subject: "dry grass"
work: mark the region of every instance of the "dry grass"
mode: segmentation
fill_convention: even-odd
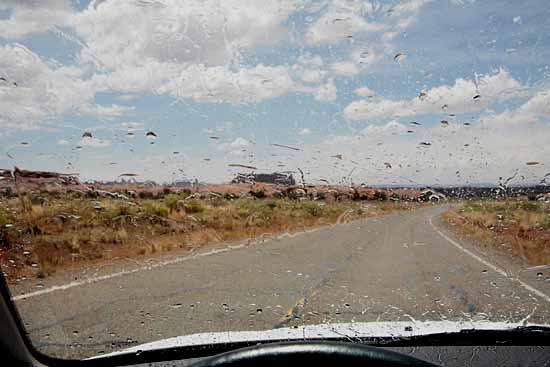
[[[246,239],[274,233],[299,231],[307,228],[334,223],[338,220],[348,220],[386,213],[394,210],[415,208],[418,204],[402,202],[369,202],[365,209],[365,202],[343,201],[330,202],[307,200],[242,198],[231,200],[222,198],[200,199],[187,199],[182,195],[170,194],[161,199],[137,199],[130,201],[80,196],[42,194],[38,196],[27,195],[21,198],[0,199],[0,265],[11,280],[22,275],[46,277],[59,269],[115,258],[122,258],[156,254],[179,248],[195,248],[210,243]]]
[[[511,200],[503,202],[482,201],[465,203],[461,207],[447,211],[443,216],[444,220],[463,233],[474,236],[479,242],[488,246],[508,249],[510,253],[521,258],[525,262],[532,264],[550,264],[550,205],[540,202]]]

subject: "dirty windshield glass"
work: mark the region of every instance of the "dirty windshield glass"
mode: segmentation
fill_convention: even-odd
[[[334,1],[281,0],[277,1],[75,0],[21,1],[5,0],[0,3],[0,267],[33,346],[50,357],[80,358],[174,346],[272,339],[398,337],[473,329],[501,330],[518,326],[550,324],[550,21],[547,1],[454,0]]]

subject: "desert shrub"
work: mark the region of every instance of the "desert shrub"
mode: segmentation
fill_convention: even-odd
[[[0,231],[4,228],[6,224],[10,223],[8,216],[8,215],[4,209],[0,208]]]
[[[175,194],[169,194],[164,197],[164,202],[165,204],[168,208],[170,212],[171,213],[177,209],[178,201],[182,199],[181,198],[179,195]]]
[[[138,197],[141,199],[153,199],[153,193],[148,191],[141,191],[138,193]]]
[[[103,218],[107,220],[111,220],[117,217],[123,216],[134,215],[135,213],[135,209],[127,205],[122,204],[118,204],[105,210],[102,214]]]
[[[388,199],[387,193],[383,191],[376,191],[373,196],[374,198],[374,200],[385,201]]]
[[[537,202],[529,201],[519,201],[517,205],[518,208],[529,212],[535,212],[540,211],[542,207],[541,203]]]
[[[194,199],[190,199],[185,202],[184,207],[186,212],[189,213],[202,213],[206,209],[204,205],[200,200]]]
[[[264,190],[260,189],[261,190],[252,190],[248,193],[252,194],[250,195],[256,198],[261,199],[266,197],[266,194]]]
[[[88,190],[86,193],[86,197],[91,199],[95,199],[99,198],[99,194],[96,191],[92,190]]]
[[[541,229],[550,230],[550,214],[545,214],[540,224]]]
[[[316,217],[322,215],[323,211],[323,207],[318,204],[318,203],[314,201],[305,200],[298,203],[297,203],[296,207],[307,215]]]
[[[169,211],[167,207],[165,205],[157,203],[148,203],[143,206],[144,211],[146,215],[156,216],[165,218],[168,217]]]

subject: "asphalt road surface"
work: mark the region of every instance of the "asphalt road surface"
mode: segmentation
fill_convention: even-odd
[[[291,236],[285,235],[245,244],[221,245],[191,253],[171,253],[160,258],[136,261],[121,261],[75,272],[60,274],[38,281],[29,281],[11,289],[33,343],[43,352],[62,357],[81,358],[123,349],[138,344],[174,336],[205,332],[270,329],[294,325],[348,322],[452,320],[486,320],[550,324],[550,271],[546,268],[529,268],[498,253],[483,253],[466,239],[460,239],[445,229],[438,216],[445,208],[440,206],[393,214],[324,228]]]

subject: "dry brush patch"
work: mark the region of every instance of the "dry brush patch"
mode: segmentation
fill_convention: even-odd
[[[541,202],[522,200],[510,200],[506,201],[474,201],[465,203],[459,207],[451,209],[443,214],[443,219],[459,232],[473,236],[478,242],[484,245],[506,250],[513,255],[530,264],[550,264],[550,204]]]
[[[228,199],[219,196],[206,199],[189,198],[186,194],[167,194],[160,198],[150,199],[137,198],[126,200],[92,197],[73,194],[43,194],[37,195],[28,194],[18,197],[0,199],[0,265],[10,281],[23,277],[46,277],[61,268],[75,267],[116,258],[126,258],[160,253],[178,248],[191,249],[210,243],[249,239],[268,234],[299,231],[308,228],[385,213],[395,210],[415,208],[418,204],[403,202],[372,202],[300,200],[265,198],[250,198]]]

